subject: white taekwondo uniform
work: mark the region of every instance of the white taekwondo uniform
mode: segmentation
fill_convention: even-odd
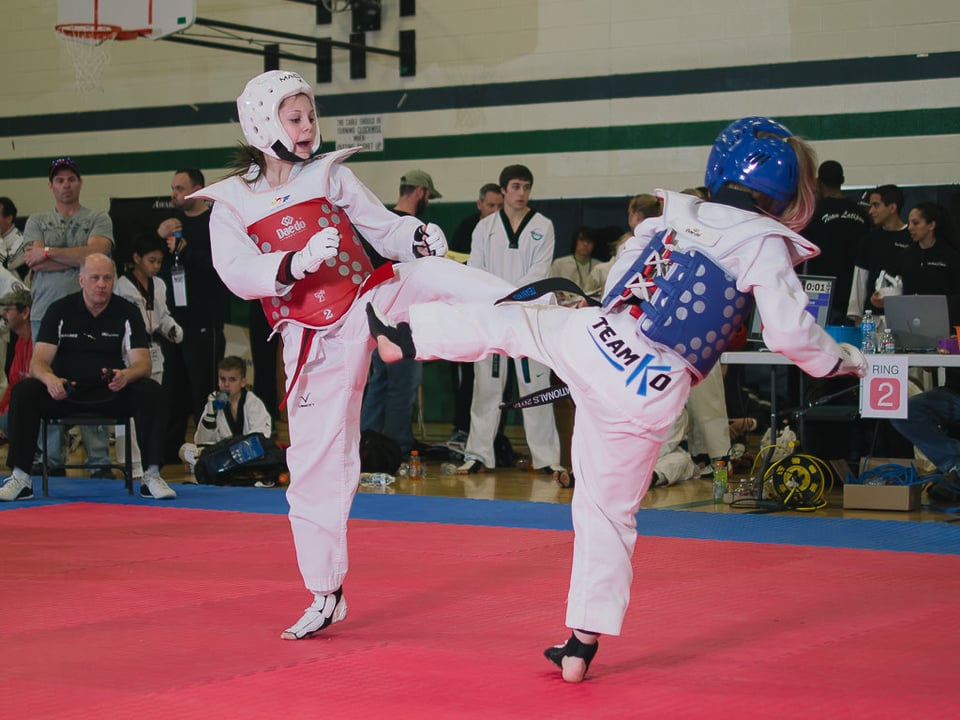
[[[629,600],[632,577],[631,557],[636,540],[636,512],[649,484],[660,448],[685,404],[691,385],[706,375],[749,310],[751,294],[764,320],[764,339],[770,350],[783,352],[805,372],[824,377],[839,365],[841,350],[805,310],[808,300],[792,267],[817,253],[817,248],[770,217],[684,195],[660,192],[665,196],[664,216],[644,220],[621,250],[607,280],[604,307],[577,309],[512,302],[494,306],[477,304],[452,308],[436,303],[414,306],[409,313],[418,358],[469,361],[497,352],[529,357],[550,366],[568,385],[577,409],[571,459],[576,480],[572,503],[575,543],[566,619],[568,627],[606,634],[619,634]],[[619,301],[625,285],[635,285],[639,273],[650,283],[648,300],[638,304],[628,288],[625,301]],[[674,238],[665,251],[652,249],[672,231]],[[713,278],[702,284],[699,272],[712,267]],[[691,272],[683,264],[699,257]]]
[[[506,280],[512,289],[548,277],[554,253],[555,237],[553,223],[547,218],[532,208],[514,234],[505,212],[501,210],[482,219],[473,231],[469,266],[480,268]],[[477,459],[489,469],[495,466],[494,442],[500,418],[500,404],[507,379],[505,358],[494,355],[476,362],[475,367],[469,433],[464,452],[468,458]],[[540,468],[560,465],[560,442],[552,407],[548,405],[522,409],[524,432],[534,468]],[[515,362],[519,397],[547,389],[550,385],[550,370],[532,358]]]
[[[211,245],[214,266],[228,288],[242,299],[261,299],[269,323],[282,334],[284,363],[288,385],[286,402],[291,445],[286,456],[291,477],[287,496],[299,567],[307,588],[317,593],[331,593],[341,586],[348,567],[346,525],[359,480],[360,406],[374,343],[368,329],[365,308],[367,300],[393,316],[405,318],[408,306],[415,301],[490,302],[513,289],[491,276],[446,259],[429,257],[372,270],[353,227],[384,257],[406,262],[416,259],[412,240],[423,223],[413,216],[401,217],[390,211],[341,163],[358,148],[325,154],[308,163],[294,165],[287,183],[271,188],[262,176],[251,184],[236,176],[211,185],[194,195],[215,200],[210,220]],[[318,271],[291,285],[280,285],[276,276],[288,252],[300,250],[315,233],[331,225],[340,231],[340,252]],[[256,176],[253,167],[246,177]]]

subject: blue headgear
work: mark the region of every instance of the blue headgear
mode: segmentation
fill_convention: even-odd
[[[795,151],[784,139],[792,136],[791,131],[778,122],[765,117],[754,116],[732,122],[718,136],[711,150],[705,173],[705,184],[714,195],[725,183],[734,182],[772,197],[775,201],[774,214],[780,215],[796,194],[799,171],[799,164]],[[762,132],[774,137],[758,137]]]

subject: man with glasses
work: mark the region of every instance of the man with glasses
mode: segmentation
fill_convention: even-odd
[[[33,273],[31,292],[33,300],[31,322],[34,342],[45,312],[54,302],[76,291],[80,267],[87,255],[95,252],[110,255],[114,244],[112,222],[107,212],[86,208],[79,203],[83,182],[77,164],[68,156],[51,161],[48,177],[55,204],[53,209],[31,215],[27,220],[24,231],[24,260]],[[106,464],[110,463],[108,430],[105,426],[80,428],[89,464]],[[65,464],[60,428],[53,428],[48,438],[49,465],[55,468]]]

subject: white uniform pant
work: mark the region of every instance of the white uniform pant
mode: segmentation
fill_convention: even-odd
[[[718,362],[701,382],[692,388],[687,403],[687,411],[689,418],[688,441],[691,456],[706,454],[712,459],[728,456],[731,443],[729,433],[729,420],[727,414],[722,369]]]
[[[360,407],[374,343],[368,328],[365,307],[370,301],[384,313],[403,321],[410,303],[434,299],[444,302],[492,302],[513,290],[509,284],[487,273],[443,258],[423,258],[396,266],[397,277],[370,290],[355,301],[335,329],[322,336],[314,336],[306,353],[306,361],[287,400],[290,446],[286,455],[291,481],[286,494],[299,567],[307,588],[317,593],[333,592],[342,585],[348,568],[346,533],[348,516],[359,481]],[[289,384],[295,375],[304,330],[289,323],[282,328],[284,365]]]
[[[553,368],[568,385],[577,408],[572,444],[572,468],[577,481],[572,503],[575,540],[566,621],[569,627],[607,634],[619,634],[629,601],[632,578],[631,558],[636,539],[636,512],[649,484],[661,445],[684,406],[690,385],[690,375],[674,355],[652,346],[635,333],[636,322],[627,312],[603,316],[598,308],[573,309],[510,303],[495,307],[481,305],[450,307],[435,303],[412,307],[409,315],[419,359],[445,358],[457,361],[475,361],[494,352],[527,357]]]
[[[465,456],[478,459],[488,468],[495,468],[494,442],[501,414],[499,407],[507,380],[507,357],[493,355],[475,363],[473,394],[470,416],[470,430],[465,448]],[[533,468],[539,468],[560,464],[560,442],[551,405],[522,409],[523,424],[527,444],[531,452]],[[515,366],[519,397],[548,388],[550,384],[550,369],[534,360],[524,360],[516,359]]]
[[[691,478],[697,473],[697,468],[690,454],[681,444],[687,433],[688,422],[687,413],[681,413],[671,427],[667,438],[661,446],[655,468],[656,472],[663,477],[668,485],[673,485]]]

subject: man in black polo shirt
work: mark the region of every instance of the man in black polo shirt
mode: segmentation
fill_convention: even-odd
[[[37,337],[30,366],[30,377],[17,384],[11,392],[8,465],[13,471],[0,488],[0,501],[25,500],[33,497],[31,478],[24,468],[30,468],[42,417],[89,411],[133,415],[145,470],[140,490],[142,496],[171,500],[176,494],[161,477],[159,471],[163,451],[164,409],[161,386],[150,378],[152,366],[149,351],[149,340],[140,312],[132,303],[112,293],[116,272],[113,260],[100,253],[92,253],[83,260],[79,275],[80,291],[54,302],[44,315]],[[124,366],[124,347],[127,351],[128,367]]]

